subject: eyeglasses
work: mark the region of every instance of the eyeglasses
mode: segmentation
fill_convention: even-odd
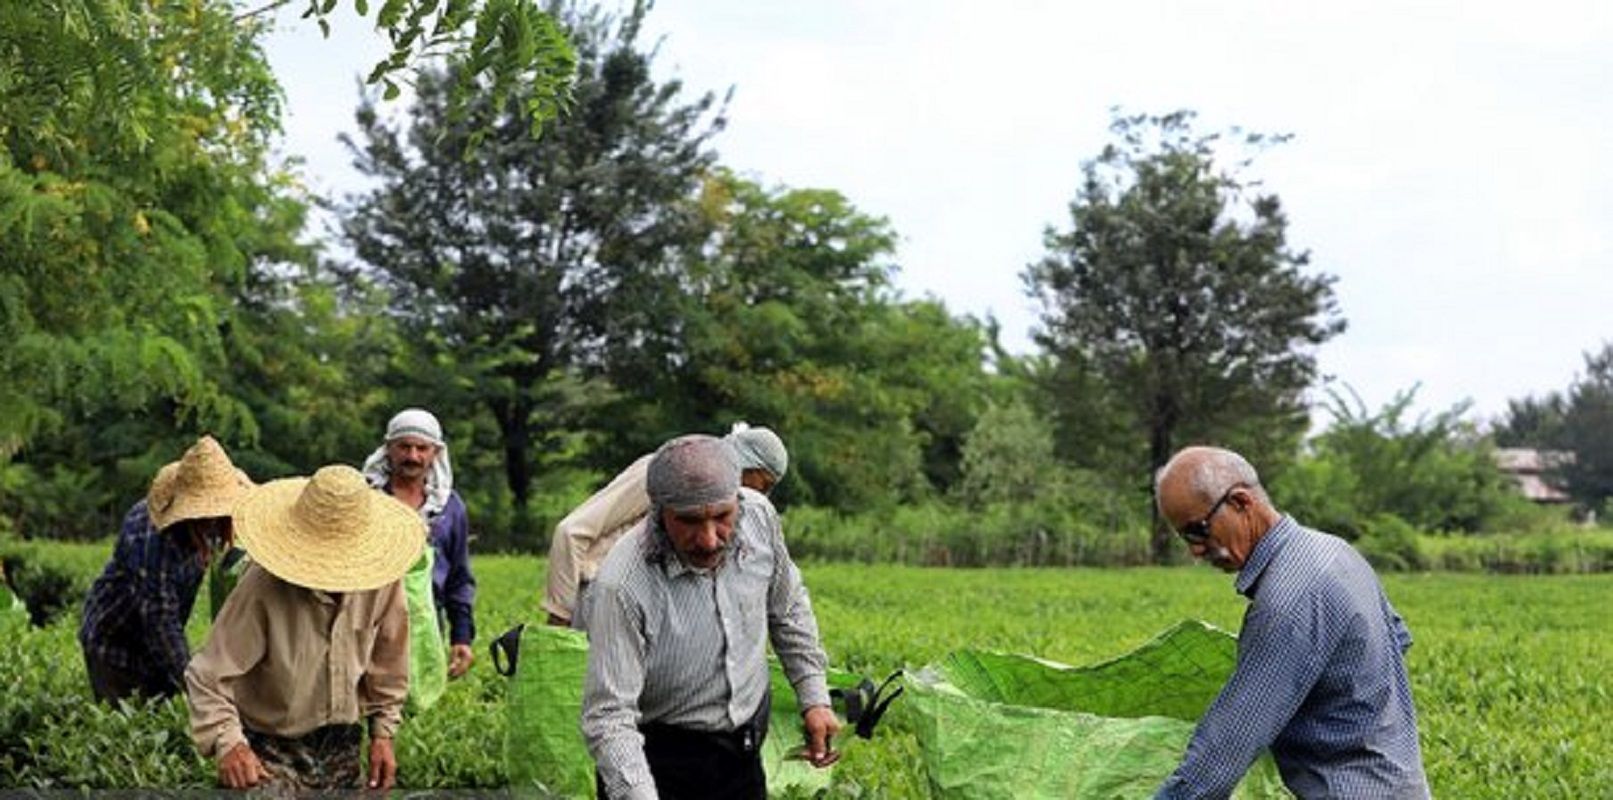
[[[1232,486],[1219,498],[1204,517],[1198,520],[1187,524],[1178,530],[1178,534],[1191,545],[1200,545],[1207,541],[1210,536],[1211,521],[1220,508],[1225,504],[1235,490],[1245,487],[1240,483]]]

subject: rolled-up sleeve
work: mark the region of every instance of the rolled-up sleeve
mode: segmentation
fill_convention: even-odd
[[[360,681],[358,689],[361,715],[369,721],[370,735],[375,738],[393,738],[401,721],[404,702],[408,691],[408,669],[409,653],[408,620],[404,590],[400,580],[385,588],[377,606],[377,632],[368,660],[368,667]]]
[[[185,672],[192,737],[196,747],[203,757],[216,758],[246,741],[235,696],[235,681],[255,667],[266,653],[268,616],[259,602],[259,588],[249,585],[261,582],[265,574],[259,570],[251,570],[242,578],[242,586],[229,596],[219,614],[202,649],[191,659]]]
[[[784,670],[796,693],[799,705],[803,710],[816,706],[830,706],[830,698],[826,682],[827,657],[823,649],[809,595],[798,568],[788,554],[776,513],[768,513],[769,537],[777,555],[768,596],[768,617],[770,640]]]
[[[590,646],[581,719],[582,732],[610,797],[637,800],[658,797],[643,749],[644,739],[638,729],[639,699],[644,683],[646,642],[642,632],[642,613],[619,586],[612,583],[596,584],[590,628]]]

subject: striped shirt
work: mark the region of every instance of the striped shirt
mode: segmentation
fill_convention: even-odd
[[[693,569],[680,560],[654,515],[624,536],[610,553],[590,591],[590,650],[582,713],[582,730],[611,797],[656,798],[638,726],[652,722],[710,731],[732,731],[753,717],[770,682],[765,648],[769,637],[803,709],[830,704],[825,679],[826,662],[807,591],[785,547],[777,514],[764,495],[741,488],[739,516],[722,564],[711,570]]]
[[[1259,540],[1236,580],[1236,590],[1250,598],[1239,637],[1236,671],[1198,724],[1181,765],[1158,791],[1157,798],[1226,798],[1263,749],[1270,749],[1288,789],[1303,798],[1425,798],[1430,796],[1421,760],[1413,702],[1403,657],[1412,636],[1386,597],[1371,567],[1349,544],[1335,537],[1302,527],[1286,515]]]
[[[205,569],[198,554],[174,533],[157,529],[149,518],[146,500],[140,500],[126,513],[112,557],[88,594],[78,636],[86,654],[109,668],[120,671],[154,694],[178,694],[184,690],[183,674],[190,656],[185,630]]]

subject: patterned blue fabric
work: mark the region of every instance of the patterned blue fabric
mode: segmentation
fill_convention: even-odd
[[[428,518],[429,540],[435,551],[435,561],[433,569],[433,592],[438,606],[446,612],[449,626],[449,640],[451,644],[470,644],[475,637],[474,608],[476,583],[470,568],[470,558],[468,549],[469,527],[466,507],[457,492],[451,492],[442,512]]]
[[[1197,727],[1181,765],[1159,789],[1157,798],[1226,798],[1262,750],[1269,748],[1289,789],[1302,798],[1427,798],[1429,794],[1418,742],[1415,712],[1403,656],[1412,643],[1408,628],[1387,599],[1372,568],[1350,545],[1336,537],[1308,529],[1285,517],[1259,540],[1236,580],[1236,589],[1251,599],[1240,633],[1237,669]]]
[[[85,605],[79,638],[87,657],[96,659],[104,666],[118,671],[153,694],[166,695],[183,692],[183,674],[190,656],[184,630],[205,571],[196,553],[171,532],[158,531],[149,520],[146,501],[142,499],[127,512],[110,562],[92,586]]]

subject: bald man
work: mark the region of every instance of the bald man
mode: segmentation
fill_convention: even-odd
[[[1253,467],[1237,453],[1218,448],[1194,447],[1179,451],[1157,474],[1155,489],[1160,512],[1196,556],[1236,576],[1235,589],[1250,599],[1239,636],[1237,669],[1197,726],[1181,765],[1159,789],[1156,798],[1226,798],[1262,750],[1270,749],[1288,788],[1302,798],[1428,798],[1429,791],[1421,759],[1413,701],[1403,658],[1412,638],[1368,563],[1344,540],[1304,527],[1274,508]]]

